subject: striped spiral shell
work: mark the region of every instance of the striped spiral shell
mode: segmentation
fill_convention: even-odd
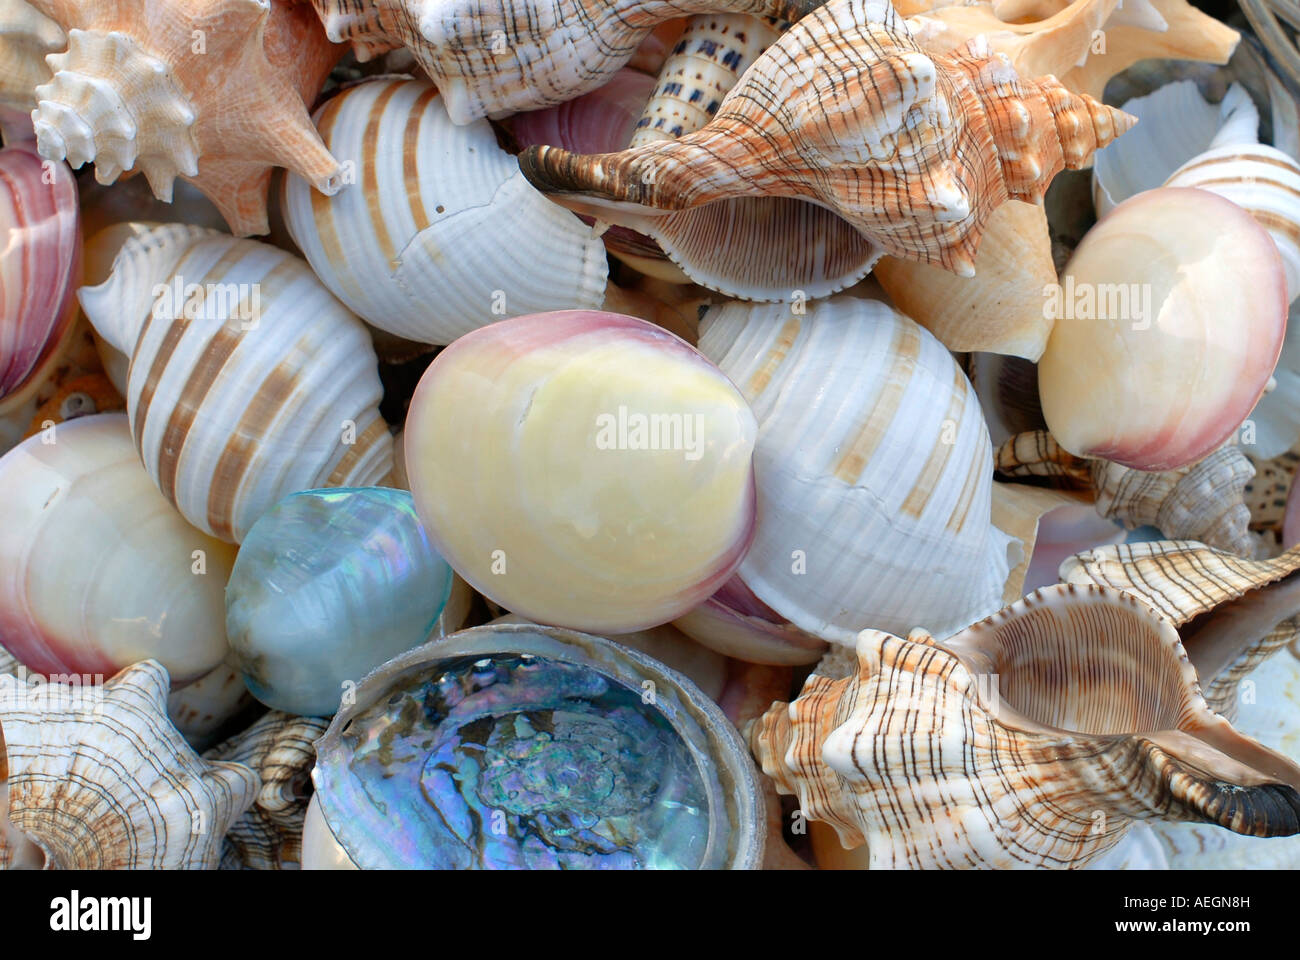
[[[322,106],[315,119],[325,144],[357,177],[332,197],[324,196],[296,175],[285,178],[285,216],[291,235],[322,281],[345,304],[372,325],[404,338],[443,345],[474,329],[509,316],[577,307],[598,308],[604,301],[608,267],[600,240],[577,218],[546,200],[524,180],[513,158],[498,147],[491,125],[483,119],[462,127],[452,124],[436,89],[422,81],[378,80],[352,87]]]
[[[393,469],[392,437],[377,408],[382,392],[374,350],[364,326],[328,293],[304,262],[270,245],[182,225],[168,225],[141,232],[124,243],[107,282],[80,290],[81,303],[96,330],[118,350],[131,356],[127,402],[135,444],[154,482],[193,525],[222,539],[239,543],[257,518],[283,496],[309,488],[374,485]]]
[[[113,676],[102,688],[30,683],[11,676],[0,676],[0,772],[7,771],[9,821],[41,847],[53,866],[63,869],[216,869],[220,861],[222,837],[254,800],[259,786],[258,775],[245,764],[203,761],[188,745],[166,717],[168,674],[158,662],[146,659]],[[5,865],[6,851],[0,842],[0,866]]]
[[[903,631],[920,622],[942,634],[1000,608],[1011,540],[991,525],[992,456],[987,430],[973,389],[947,350],[927,331],[880,302],[841,297],[808,305],[806,315],[781,305],[730,304],[709,309],[701,324],[700,349],[742,389],[760,423],[755,462],[759,507],[756,537],[740,568],[739,577],[758,599],[795,626],[831,641],[852,645],[856,632],[869,626]]]
[[[978,242],[992,211],[1009,199],[1039,200],[1058,171],[1085,165],[1095,151],[1129,129],[1131,118],[1088,97],[1072,94],[1051,77],[1021,78],[1007,62],[976,40],[956,55],[927,55],[886,0],[832,0],[801,19],[758,57],[706,127],[683,137],[611,154],[577,155],[556,148],[532,147],[520,154],[520,166],[535,185],[573,209],[651,233],[653,220],[677,211],[701,210],[708,223],[716,223],[718,202],[761,197],[795,198],[835,212],[882,253],[935,264],[971,276]],[[805,271],[729,288],[754,299],[792,299],[795,289],[822,296],[846,282],[817,268],[818,251],[812,250]],[[678,260],[690,276],[691,264]]]
[[[462,125],[482,117],[501,118],[511,113],[561,103],[598,87],[629,60],[658,23],[696,13],[745,13],[796,20],[821,0],[312,0],[331,40],[352,42],[359,57],[364,59],[397,46],[406,46],[443,95],[452,122]]]
[[[856,671],[836,681],[814,672],[793,704],[776,703],[750,730],[751,746],[780,791],[797,796],[805,816],[831,824],[846,849],[863,845],[871,868],[1066,868],[1086,866],[1120,841],[1133,820],[1203,821],[1256,837],[1300,834],[1300,767],[1242,735],[1206,707],[1174,627],[1135,597],[1104,588],[1060,585],[1043,589],[941,643],[918,629],[905,639],[869,629],[858,639]]]

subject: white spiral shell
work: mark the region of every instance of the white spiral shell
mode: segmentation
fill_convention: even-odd
[[[991,525],[992,452],[987,429],[974,391],[946,348],[927,331],[880,302],[842,297],[809,305],[807,315],[795,314],[789,305],[730,304],[710,310],[701,323],[700,349],[742,389],[760,423],[755,461],[759,528],[738,575],[760,600],[796,626],[833,642],[853,645],[857,631],[870,627],[902,632],[919,623],[942,636],[1000,608],[1012,540]]]
[[[291,174],[285,181],[285,216],[291,235],[326,286],[359,316],[380,329],[413,340],[441,345],[488,323],[527,313],[600,306],[604,301],[608,268],[601,241],[578,218],[547,200],[525,180],[513,158],[498,147],[491,125],[484,119],[460,127],[452,123],[437,90],[428,82],[380,79],[348,89],[316,112],[315,120],[325,144],[355,178],[332,197],[323,196],[302,178]]]
[[[159,488],[195,526],[227,541],[238,542],[263,512],[289,493],[313,488],[374,485],[392,471],[392,438],[377,409],[382,393],[374,350],[364,326],[331,296],[302,261],[273,246],[179,224],[143,231],[125,242],[107,282],[78,291],[84,310],[97,330],[115,348],[132,357],[126,399],[136,447]]]

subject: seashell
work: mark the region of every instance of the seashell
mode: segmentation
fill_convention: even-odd
[[[1024,558],[1009,574],[1003,587],[1003,602],[1010,605],[1029,592],[1058,582],[1057,569],[1065,558],[1090,547],[1123,541],[1126,532],[1118,524],[1099,515],[1083,493],[1015,483],[994,482],[992,522],[1001,530],[1020,541]]]
[[[556,148],[530,147],[520,155],[520,167],[534,184],[571,208],[651,234],[658,219],[695,208],[700,231],[710,230],[732,209],[717,202],[760,197],[790,197],[826,207],[859,231],[871,250],[866,267],[884,252],[972,276],[978,241],[993,210],[1008,199],[1038,200],[1057,171],[1086,163],[1093,150],[1126,130],[1131,120],[1116,110],[1070,93],[1050,78],[1023,79],[976,43],[959,57],[926,56],[886,0],[832,0],[797,23],[760,56],[704,128],[679,139],[612,154],[580,156]],[[805,250],[803,269],[762,263],[765,277],[747,285],[698,272],[665,242],[665,249],[695,281],[738,297],[793,299],[796,285],[809,296],[823,296],[861,277],[867,268],[856,262],[847,279],[811,265],[821,250]],[[1022,125],[1003,122],[1009,112],[1028,117]],[[833,91],[815,76],[834,76]],[[830,109],[837,99],[853,111]]]
[[[246,730],[204,754],[208,759],[239,763],[256,770],[261,784],[254,803],[230,828],[225,836],[222,868],[266,870],[282,869],[288,864],[300,864],[302,857],[301,842],[307,806],[311,792],[310,779],[315,760],[314,742],[325,732],[329,722],[323,718],[294,716],[274,710],[264,716]]]
[[[659,23],[694,13],[746,13],[795,21],[821,0],[630,0],[566,3],[542,0],[312,0],[331,41],[352,43],[359,60],[400,45],[407,47],[443,95],[452,122],[463,125],[482,117],[500,118],[509,114],[564,102],[598,87],[631,59],[642,42]]]
[[[1045,428],[1038,392],[1037,367],[1032,363],[1019,357],[976,351],[967,357],[965,368],[984,412],[993,445],[1000,455],[1000,448],[1012,437],[1028,432]]]
[[[1091,460],[1097,513],[1118,520],[1131,530],[1146,525],[1153,526],[1170,539],[1198,540],[1209,546],[1245,557],[1253,557],[1256,544],[1249,531],[1250,512],[1244,501],[1246,486],[1254,475],[1254,467],[1237,446],[1224,446],[1194,464],[1169,471],[1152,473],[1135,470],[1104,460]]]
[[[303,870],[354,870],[361,869],[351,859],[333,834],[320,811],[319,795],[313,792],[305,813],[301,846],[301,866]]]
[[[125,411],[125,401],[104,373],[92,373],[71,378],[59,385],[50,398],[38,408],[24,436],[24,440],[52,426],[92,414]]]
[[[112,183],[126,170],[142,170],[157,198],[170,201],[175,177],[189,179],[213,200],[236,235],[267,233],[266,199],[272,166],[287,166],[326,194],[340,187],[341,169],[312,129],[305,105],[314,99],[341,51],[328,43],[308,8],[283,0],[197,0],[159,5],[150,0],[90,4],[81,0],[33,0],[33,4],[67,32],[67,50],[46,58],[53,78],[36,89],[37,108],[31,113],[41,155],[76,167],[94,161],[99,183]]]
[[[713,119],[722,101],[757,57],[788,27],[788,23],[741,14],[709,13],[690,18],[683,32],[659,73],[658,79],[630,138],[621,144],[634,148],[662,140],[671,140],[700,129]]]
[[[465,126],[453,125],[436,90],[427,82],[380,79],[352,87],[322,106],[315,119],[327,148],[361,177],[327,198],[295,175],[285,178],[284,210],[289,231],[321,280],[348,307],[377,328],[417,341],[444,345],[470,331],[509,316],[576,307],[599,308],[604,300],[608,267],[601,242],[588,227],[538,194],[524,179],[512,157],[498,147],[492,127],[485,119]]]
[[[31,427],[35,424],[49,436],[48,428],[56,426],[57,411],[48,410],[52,401],[65,396],[65,389],[70,382],[103,372],[96,352],[91,327],[79,311],[74,311],[75,318],[53,347],[50,357],[24,386],[0,403],[0,455],[10,450],[31,434]]]
[[[9,822],[37,844],[56,868],[64,869],[216,869],[225,832],[253,802],[259,787],[258,774],[241,763],[203,761],[166,719],[168,673],[157,661],[147,660],[124,669],[101,687],[32,683],[0,675],[0,770],[7,770]]]
[[[740,566],[739,576],[758,599],[798,628],[832,642],[852,645],[855,633],[869,624],[894,625],[915,618],[947,631],[998,608],[1009,569],[1011,540],[990,523],[993,464],[987,431],[976,398],[952,356],[926,331],[880,302],[842,297],[810,304],[805,317],[781,305],[730,304],[710,309],[701,323],[700,350],[741,388],[758,418],[759,435],[754,457],[759,507],[755,541]]]
[[[409,492],[374,487],[304,491],[290,495],[262,515],[243,542],[226,588],[226,628],[236,664],[251,692],[264,704],[291,714],[329,716],[338,709],[340,697],[372,670],[398,654],[461,627],[468,604],[462,604],[457,622],[446,622],[454,577],[451,567],[432,548],[417,516]]]
[[[1053,322],[1043,308],[1043,290],[1056,283],[1057,273],[1053,262],[1047,217],[1042,206],[1012,200],[994,209],[974,260],[974,277],[961,277],[934,265],[886,256],[874,265],[873,273],[896,307],[925,327],[954,352],[985,351],[1037,360],[1045,348]]]
[[[196,681],[171,692],[168,699],[168,718],[194,749],[200,751],[206,750],[218,743],[236,730],[247,725],[263,709],[248,691],[239,672],[229,662],[229,658]]]
[[[1288,301],[1294,301],[1300,294],[1300,163],[1280,150],[1260,144],[1234,144],[1209,149],[1181,166],[1166,180],[1165,186],[1201,188],[1225,197],[1244,209],[1269,232],[1281,256],[1287,279]]]
[[[18,121],[21,115],[28,114],[37,105],[33,92],[36,87],[50,79],[51,73],[45,61],[46,55],[62,50],[67,46],[67,38],[59,26],[24,0],[0,0],[0,62],[6,66],[0,77],[0,129]],[[30,120],[27,120],[26,136],[30,137]],[[18,139],[5,136],[6,143]]]
[[[75,179],[64,164],[47,164],[27,145],[21,144],[0,150],[0,225],[6,240],[0,252],[0,414],[11,409],[24,399],[23,388],[45,380],[74,324],[77,306],[73,291],[81,278],[81,241]]]
[[[1284,274],[1277,250],[1265,231],[1240,207],[1204,190],[1162,188],[1137,195],[1112,211],[1086,235],[1067,265],[1062,283],[1047,304],[1055,316],[1053,331],[1039,365],[1039,385],[1044,415],[1053,436],[1071,454],[1108,459],[1139,470],[1169,470],[1200,460],[1230,437],[1264,391],[1282,347],[1287,312]]]
[[[364,326],[330,295],[301,260],[269,245],[181,225],[164,225],[126,240],[105,283],[78,291],[82,306],[97,331],[117,350],[132,357],[126,399],[137,450],[159,489],[194,526],[222,539],[239,543],[259,516],[287,494],[307,489],[374,485],[392,469],[391,436],[377,409],[382,393],[375,355]]]
[[[1097,870],[1170,870],[1170,863],[1157,832],[1159,828],[1192,829],[1214,832],[1219,835],[1241,839],[1238,835],[1213,827],[1196,824],[1165,824],[1158,821],[1153,824],[1135,822],[1124,837],[1106,853],[1091,863],[1086,869]],[[1259,844],[1272,848],[1290,844],[1292,840],[1285,838],[1273,838],[1268,840],[1258,839]]]
[[[986,35],[993,51],[1006,55],[1021,76],[1053,75],[1069,89],[1100,98],[1108,80],[1139,60],[1154,57],[1225,64],[1239,41],[1237,32],[1182,0],[1142,0],[1126,3],[1121,0],[1073,0],[1026,12],[1006,3],[975,3],[939,6],[909,20],[909,25],[927,51],[945,53],[977,36]]]
[[[214,670],[226,655],[222,591],[234,560],[233,548],[190,527],[156,490],[138,462],[125,415],[104,413],[59,425],[51,443],[45,437],[29,439],[0,458],[0,486],[7,494],[0,508],[0,634],[11,653],[32,670],[45,675],[112,674],[142,659],[158,659],[181,684]]]
[[[1168,179],[1175,171],[1207,150],[1256,144],[1259,114],[1244,86],[1232,84],[1220,104],[1207,103],[1192,80],[1184,80],[1164,85],[1147,96],[1126,100],[1122,109],[1142,121],[1134,134],[1098,152],[1093,169],[1093,197],[1098,216],[1103,217],[1119,204],[1141,192],[1169,184]]]
[[[1261,397],[1233,439],[1255,456],[1268,459],[1279,457],[1300,443],[1300,334],[1300,299],[1292,301],[1287,320],[1287,334],[1270,382],[1271,386]]]
[[[742,661],[777,666],[813,663],[825,653],[826,641],[794,626],[757,598],[739,577],[733,577],[705,602],[675,620],[674,624],[680,631],[706,647]]]
[[[405,431],[406,466],[417,511],[433,545],[477,591],[527,619],[602,632],[628,632],[672,620],[706,599],[730,578],[751,540],[754,514],[753,472],[754,418],[742,396],[724,375],[680,339],[643,321],[607,312],[567,311],[510,319],[463,336],[437,356],[415,390]]]
[[[1297,465],[1300,461],[1300,453],[1288,451],[1279,456],[1265,459],[1252,452],[1244,454],[1255,469],[1255,476],[1245,487],[1243,496],[1251,517],[1250,529],[1262,531],[1272,539],[1282,540],[1285,520]]]
[[[1180,628],[1185,648],[1200,678],[1205,698],[1212,708],[1230,718],[1235,714],[1238,689],[1242,678],[1264,660],[1292,641],[1300,631],[1300,578],[1292,575],[1300,566],[1300,549],[1291,550],[1272,560],[1249,560],[1190,541],[1152,541],[1096,548],[1067,559],[1060,567],[1060,578],[1067,583],[1102,585],[1136,595]]]
[[[796,702],[775,704],[750,731],[751,746],[780,791],[797,795],[805,816],[834,826],[844,847],[865,846],[870,868],[1083,867],[1118,843],[1134,820],[1160,819],[1212,823],[1243,834],[1272,837],[1300,834],[1300,767],[1243,735],[1207,707],[1198,690],[1195,673],[1172,625],[1135,597],[1104,588],[1060,585],[1042,590],[942,642],[917,629],[905,639],[869,629],[858,638],[856,673],[836,681],[813,673]]]
[[[1300,836],[1268,841],[1211,829],[1199,824],[1156,823],[1154,832],[1173,869],[1300,869]],[[1296,720],[1300,706],[1300,659],[1288,653],[1280,653],[1257,666],[1245,680],[1251,687],[1251,696],[1238,699],[1239,716],[1234,722],[1239,730],[1289,758],[1300,757],[1300,726]]]
[[[313,775],[323,819],[350,859],[361,868],[442,867],[461,869],[541,868],[650,869],[658,868],[753,869],[762,861],[766,824],[757,778],[741,740],[719,709],[684,677],[636,651],[593,636],[529,625],[501,625],[463,631],[403,654],[369,676],[358,688],[356,703],[342,708],[317,746],[318,760]]]

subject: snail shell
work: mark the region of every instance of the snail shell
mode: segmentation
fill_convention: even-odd
[[[338,189],[342,171],[312,128],[305,105],[314,100],[341,50],[329,44],[309,8],[283,0],[120,0],[114,3],[79,0],[33,0],[35,6],[68,32],[67,50],[46,58],[53,77],[35,91],[38,104],[32,115],[41,155],[77,167],[93,160],[99,183],[111,183],[128,170],[142,170],[158,199],[171,201],[173,180],[180,175],[194,183],[216,204],[235,234],[267,233],[266,200],[272,166],[286,166],[329,194]]]
[[[7,770],[9,821],[39,845],[54,866],[64,869],[215,869],[219,862],[223,835],[257,797],[259,775],[241,763],[203,761],[167,720],[166,701],[170,680],[163,666],[149,659],[116,674],[102,688],[30,683],[0,675],[0,771]]]
[[[0,483],[8,493],[0,510],[0,633],[10,651],[32,670],[42,674],[113,674],[138,660],[153,658],[162,662],[180,684],[198,678],[220,664],[228,651],[222,620],[224,586],[234,560],[234,548],[191,527],[157,491],[138,461],[125,414],[105,414],[81,418],[56,427],[52,436],[32,437],[0,458]]]
[[[323,196],[295,174],[285,179],[285,215],[289,231],[318,276],[340,300],[370,324],[404,338],[443,345],[470,331],[509,316],[577,307],[597,308],[604,302],[608,267],[601,242],[576,217],[548,202],[524,180],[513,158],[498,147],[492,127],[484,120],[458,127],[452,123],[436,90],[427,82],[381,79],[351,87],[322,106],[315,119],[327,148],[358,176],[332,197]]]
[[[1041,591],[942,642],[917,629],[906,640],[871,629],[860,634],[855,672],[836,681],[814,672],[794,704],[778,703],[749,731],[755,753],[782,793],[795,793],[806,816],[832,825],[846,848],[864,845],[870,868],[1081,867],[1098,858],[1122,838],[1133,820],[1161,819],[1213,823],[1242,834],[1273,837],[1300,834],[1300,767],[1243,735],[1207,707],[1174,627],[1134,596],[1098,587],[1055,586]]]
[[[123,244],[107,282],[78,292],[84,309],[97,331],[117,350],[131,357],[126,403],[134,440],[147,469],[164,494],[196,527],[229,542],[240,542],[260,515],[290,492],[325,487],[374,485],[389,473],[393,465],[391,436],[377,409],[382,393],[375,354],[365,327],[324,288],[304,262],[273,246],[184,225],[167,225],[138,233]]]
[[[1010,539],[991,525],[992,456],[986,425],[971,386],[952,357],[930,333],[878,301],[841,297],[809,304],[805,315],[782,305],[729,304],[709,309],[701,324],[700,350],[741,388],[760,423],[755,458],[759,510],[754,543],[740,565],[739,577],[761,602],[800,629],[833,642],[852,645],[856,632],[870,625],[906,630],[901,624],[920,621],[946,632],[999,608],[1011,562]]]
[[[730,577],[751,541],[754,512],[753,471],[754,417],[738,390],[721,372],[682,340],[644,321],[612,313],[565,311],[506,320],[466,335],[441,352],[424,374],[411,403],[405,432],[406,466],[419,517],[439,553],[480,593],[531,620],[608,633],[628,632],[672,620],[708,598]]]

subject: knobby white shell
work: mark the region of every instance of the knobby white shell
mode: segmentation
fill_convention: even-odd
[[[927,331],[880,302],[842,297],[809,305],[807,314],[793,313],[789,305],[730,304],[711,309],[701,323],[700,349],[742,389],[760,423],[754,462],[759,506],[755,542],[741,564],[739,576],[760,600],[796,626],[831,641],[853,645],[857,631],[869,627],[905,631],[918,622],[943,634],[1000,608],[1013,540],[991,525],[992,450],[981,410],[967,379],[944,346]]]
[[[498,147],[492,127],[485,119],[462,126],[453,124],[436,89],[427,82],[380,79],[350,88],[321,107],[314,118],[326,147],[343,163],[348,181],[334,197],[324,196],[296,174],[285,179],[285,216],[291,235],[326,287],[363,319],[386,332],[425,343],[445,344],[474,329],[511,316],[551,310],[602,306],[608,270],[602,243],[577,217],[553,204],[527,183],[513,158]]]
[[[159,488],[195,526],[225,540],[237,543],[265,510],[289,493],[323,487],[375,485],[392,470],[392,439],[377,407],[382,394],[375,354],[365,327],[326,290],[303,261],[269,245],[183,225],[165,225],[126,239],[106,283],[78,291],[84,310],[100,334],[116,349],[132,357],[126,400],[137,450]]]
[[[68,869],[216,869],[225,832],[253,802],[259,786],[257,773],[243,764],[203,761],[166,719],[166,699],[170,682],[165,668],[150,659],[127,668],[102,687],[31,683],[0,675],[0,770],[8,769],[9,821],[38,844],[55,866]]]

